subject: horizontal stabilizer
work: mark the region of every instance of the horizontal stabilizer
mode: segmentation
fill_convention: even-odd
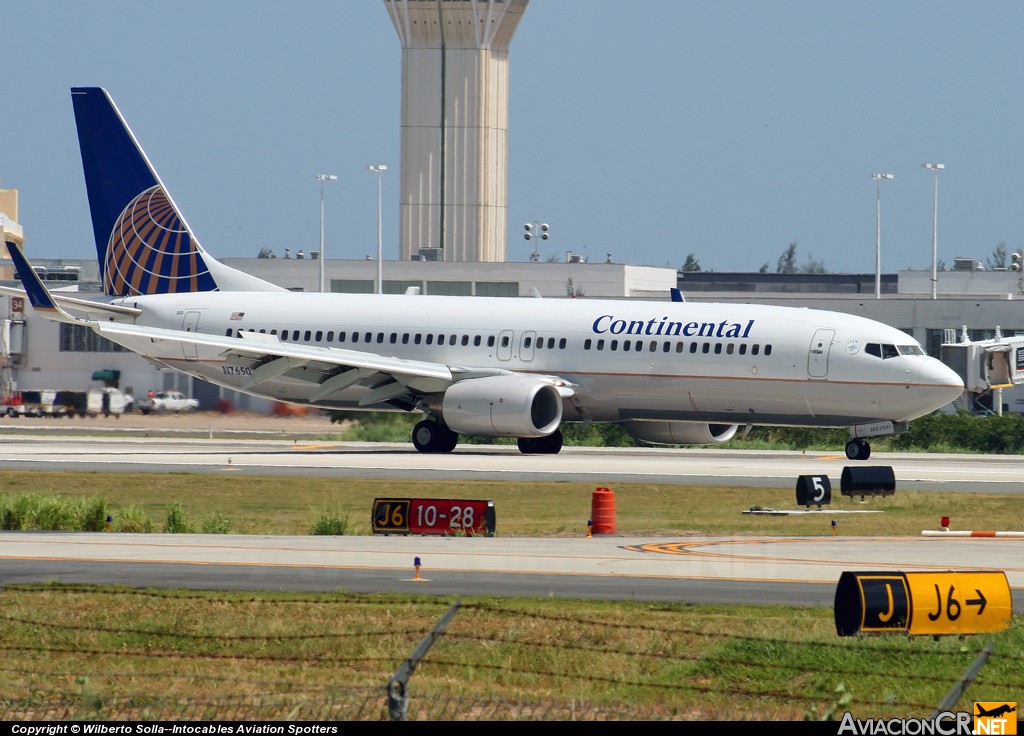
[[[81,321],[73,317],[63,310],[54,300],[42,281],[38,274],[25,257],[17,244],[10,241],[4,241],[16,270],[23,285],[30,303],[35,310],[46,313],[55,321],[77,323]]]

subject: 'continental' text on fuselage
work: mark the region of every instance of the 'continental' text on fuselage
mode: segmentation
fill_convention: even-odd
[[[745,323],[722,321],[718,323],[712,322],[691,322],[685,323],[669,320],[667,316],[645,320],[630,320],[618,319],[613,315],[602,315],[593,322],[593,332],[597,334],[609,333],[616,335],[626,334],[631,335],[705,337],[730,338],[747,338],[754,323],[753,318]]]

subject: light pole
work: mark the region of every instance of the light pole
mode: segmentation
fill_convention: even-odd
[[[368,165],[365,169],[378,175],[378,202],[377,235],[377,272],[376,293],[383,294],[382,285],[382,199],[382,175],[387,169],[387,165]]]
[[[880,228],[880,184],[881,180],[892,180],[894,175],[886,173],[873,173],[872,178],[876,183],[876,246],[875,291],[876,299],[880,299],[881,251]]]
[[[944,164],[940,163],[922,163],[921,167],[932,171],[934,175],[933,221],[932,255],[931,278],[931,299],[937,299],[937,212],[938,190],[938,175],[944,168]]]
[[[525,232],[524,237],[527,241],[534,240],[547,240],[549,237],[549,225],[545,223],[541,223],[537,221],[533,221],[524,225]],[[531,262],[539,262],[540,255],[538,248],[539,244],[535,242],[533,251],[530,258]]]
[[[337,180],[337,176],[328,174],[317,174],[315,179],[320,182],[320,232],[319,267],[319,291],[324,292],[325,281],[324,274],[324,263],[325,259],[324,252],[324,182]]]

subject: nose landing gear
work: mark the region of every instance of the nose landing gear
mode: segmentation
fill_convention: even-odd
[[[866,440],[859,438],[849,440],[846,446],[845,450],[847,458],[851,460],[867,460],[870,456],[871,451],[869,443]]]

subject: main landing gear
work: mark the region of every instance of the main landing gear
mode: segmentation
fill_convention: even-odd
[[[417,422],[412,432],[412,441],[414,446],[419,452],[428,453],[451,453],[457,445],[459,436],[442,422],[430,419]],[[557,454],[563,446],[563,436],[559,429],[547,436],[532,438],[518,438],[518,449],[524,454]]]
[[[870,456],[871,451],[869,443],[865,440],[861,438],[856,438],[849,441],[846,446],[845,450],[847,458],[851,460],[867,460]]]
[[[430,420],[423,420],[416,424],[412,433],[412,442],[418,451],[426,453],[450,453],[458,443],[458,435],[441,422]]]
[[[561,431],[557,429],[552,433],[545,436],[533,438],[518,438],[518,445],[520,452],[524,454],[557,454],[561,449],[563,445],[563,437]]]

